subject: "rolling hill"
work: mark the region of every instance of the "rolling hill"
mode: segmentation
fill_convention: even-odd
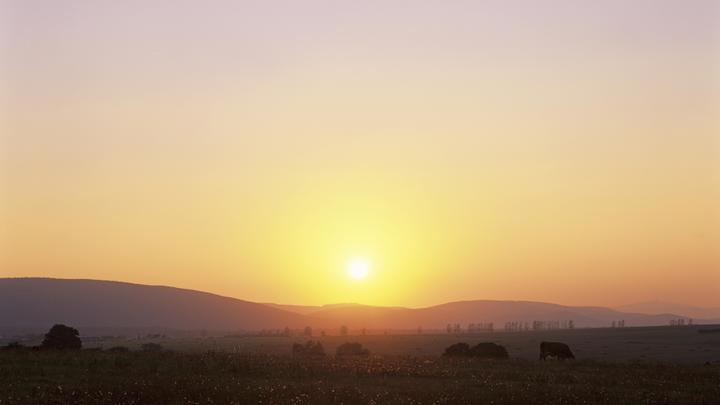
[[[459,323],[463,328],[469,323],[493,322],[496,328],[502,328],[506,322],[561,321],[573,321],[577,327],[609,327],[613,321],[625,320],[626,326],[648,326],[667,325],[670,320],[684,317],[683,315],[669,314],[651,315],[618,311],[601,307],[574,307],[548,303],[525,301],[508,301],[474,300],[448,303],[429,307],[416,309],[392,307],[378,307],[359,305],[327,306],[315,307],[315,311],[303,306],[303,311],[326,324],[343,324],[353,328],[385,329],[389,328],[411,330],[420,326],[424,328],[443,329],[449,323]],[[283,307],[291,311],[293,307]]]
[[[15,279],[0,279],[0,326],[9,327],[51,325],[55,323],[65,323],[81,327],[160,327],[174,329],[195,330],[202,329],[231,331],[289,327],[300,328],[306,324],[304,317],[295,313],[273,308],[260,304],[198,291],[168,287],[142,285],[110,281],[54,279],[38,278],[19,278]]]
[[[670,319],[682,318],[686,314],[646,314],[620,311],[601,307],[575,307],[541,302],[481,300],[454,302],[423,308],[382,307],[353,304],[342,304],[315,306],[260,304],[193,290],[110,281],[33,278],[0,278],[0,328],[46,328],[55,323],[65,323],[81,328],[161,328],[177,330],[241,331],[290,328],[299,329],[308,326],[327,329],[332,334],[341,324],[355,330],[365,328],[373,330],[413,330],[420,326],[426,329],[444,329],[448,323],[459,323],[464,327],[469,323],[494,322],[496,329],[502,329],[505,322],[560,321],[573,320],[577,327],[609,327],[612,321],[625,320],[627,326],[644,326],[667,325]]]
[[[659,301],[649,301],[616,307],[615,309],[619,311],[640,313],[645,314],[654,314],[679,313],[690,317],[702,319],[716,319],[720,320],[720,307],[710,308],[704,308]]]

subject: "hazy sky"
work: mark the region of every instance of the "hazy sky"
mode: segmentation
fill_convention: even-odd
[[[720,306],[720,2],[712,0],[342,1],[0,0],[0,276],[41,276],[108,279],[194,288],[255,301],[314,304],[340,302],[418,306],[463,299],[529,299],[571,304],[617,305],[652,299]],[[357,282],[346,277],[345,262],[360,256],[373,265],[369,278]]]

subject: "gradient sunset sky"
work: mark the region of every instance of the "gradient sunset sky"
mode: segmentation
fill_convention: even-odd
[[[720,307],[720,2],[712,0],[340,1],[0,0],[0,277],[40,276],[118,280],[198,289],[254,301],[311,304],[354,302],[382,305],[422,306],[463,299],[517,299],[593,305],[618,305],[654,299]],[[364,257],[372,266],[367,280],[347,278],[346,262]]]

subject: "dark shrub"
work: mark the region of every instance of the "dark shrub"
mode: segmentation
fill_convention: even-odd
[[[456,343],[446,348],[442,356],[451,357],[470,357],[470,346],[466,343]]]
[[[123,346],[116,346],[108,349],[108,352],[118,353],[122,353],[129,352],[129,350],[127,347]]]
[[[146,343],[141,346],[141,350],[145,352],[160,352],[164,349],[163,348],[160,344],[154,343]]]
[[[480,343],[470,349],[469,351],[470,356],[479,358],[490,359],[506,359],[510,357],[505,347],[497,344],[488,342],[483,342],[485,343]]]
[[[1,349],[8,350],[16,350],[23,349],[24,347],[21,343],[17,342],[10,342],[5,346]]]
[[[82,343],[79,337],[79,333],[77,329],[61,324],[55,324],[46,335],[42,343],[42,348],[47,349],[81,349]]]
[[[353,343],[348,342],[341,345],[337,347],[336,354],[338,356],[362,356],[364,357],[369,356],[370,352],[367,349],[363,348],[361,344],[356,342],[351,342]]]
[[[303,345],[299,343],[293,343],[293,355],[310,356],[325,356],[324,348],[320,342],[308,341]]]

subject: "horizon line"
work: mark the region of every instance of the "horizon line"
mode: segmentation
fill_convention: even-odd
[[[454,303],[477,302],[477,301],[494,302],[537,303],[555,305],[563,307],[603,308],[616,310],[625,306],[629,306],[650,303],[656,303],[687,306],[699,309],[716,309],[715,304],[711,306],[700,306],[682,303],[662,301],[656,299],[612,306],[606,306],[594,304],[590,305],[575,305],[563,304],[555,302],[520,299],[484,299],[480,298],[470,299],[461,299],[429,305],[421,306],[381,305],[373,305],[354,302],[342,302],[318,304],[297,304],[295,303],[287,304],[268,301],[253,301],[237,297],[209,291],[163,284],[145,284],[131,281],[85,278],[70,278],[43,276],[8,276],[6,277],[0,277],[0,280],[7,279],[37,279],[71,281],[86,281],[116,283],[150,287],[156,287],[169,288],[208,294],[224,298],[232,299],[261,305],[294,306],[315,307],[319,308],[331,306],[350,305],[375,308],[396,309],[426,309]]]

